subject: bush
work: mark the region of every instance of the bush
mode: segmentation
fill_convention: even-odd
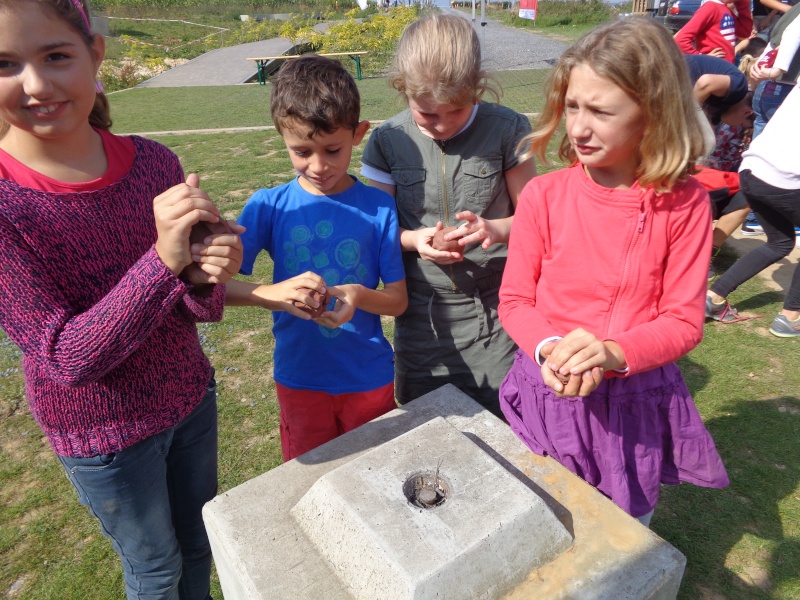
[[[91,6],[96,11],[122,10],[129,11],[145,11],[149,13],[160,12],[176,9],[195,9],[199,11],[216,10],[237,10],[237,14],[274,13],[313,10],[338,10],[340,6],[344,8],[356,7],[358,3],[354,0],[306,0],[298,2],[283,0],[263,0],[256,2],[244,2],[240,0],[91,0]]]
[[[340,52],[365,50],[371,53],[363,60],[363,70],[365,75],[370,76],[382,75],[392,59],[400,37],[405,27],[418,18],[420,11],[417,5],[395,7],[388,11],[376,13],[360,22],[355,19],[356,11],[347,14],[348,19],[333,24],[324,35],[312,30],[308,38],[315,50],[319,52]]]

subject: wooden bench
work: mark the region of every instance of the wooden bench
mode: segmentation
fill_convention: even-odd
[[[266,57],[256,57],[246,58],[249,60],[255,61],[257,65],[257,74],[259,85],[265,85],[266,81],[266,68],[269,63],[274,60],[295,59],[304,55],[302,53],[298,55],[286,55]],[[321,53],[317,55],[328,57],[348,56],[355,62],[358,81],[362,79],[361,56],[367,54],[369,51],[353,51],[351,52]]]

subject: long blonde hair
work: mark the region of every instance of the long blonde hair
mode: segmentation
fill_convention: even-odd
[[[453,15],[436,14],[416,21],[407,27],[401,36],[389,76],[390,85],[399,92],[404,99],[427,98],[438,104],[452,104],[456,106],[465,106],[476,103],[488,92],[498,101],[501,93],[500,87],[482,68],[480,41],[468,19]]]
[[[641,158],[637,173],[640,187],[652,186],[657,192],[666,192],[694,172],[696,162],[703,154],[703,137],[697,122],[697,109],[685,60],[665,28],[648,18],[631,16],[600,26],[586,34],[562,54],[546,85],[546,105],[536,124],[534,132],[521,141],[520,146],[528,157],[534,154],[545,162],[548,143],[561,123],[565,108],[565,97],[572,69],[579,65],[587,65],[599,76],[617,85],[639,104],[643,114],[644,130],[639,150]],[[566,134],[560,144],[559,159],[572,164],[578,160]]]
[[[14,8],[23,10],[35,6],[62,20],[81,36],[88,47],[92,48],[95,42],[90,28],[91,16],[88,0],[0,0],[0,10]],[[92,127],[108,130],[112,124],[108,99],[102,91],[98,90],[93,108],[89,116],[89,122]],[[0,119],[0,138],[9,130],[9,124]],[[80,9],[75,3],[80,3]]]

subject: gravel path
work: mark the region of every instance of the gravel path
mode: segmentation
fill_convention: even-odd
[[[555,61],[570,44],[564,43],[524,29],[512,28],[488,19],[486,26],[481,26],[480,12],[476,10],[476,19],[474,25],[480,39],[486,68],[491,71],[500,70],[543,69],[552,67]],[[443,8],[441,12],[459,15],[471,21],[471,14],[458,10]]]
[[[272,39],[212,51],[139,84],[137,87],[223,86],[241,84],[256,75],[255,63],[245,59],[252,56],[274,56],[288,51],[293,45],[286,39]],[[479,11],[476,15],[475,27],[481,41],[485,65],[488,70],[542,69],[551,67],[557,57],[567,48],[566,44],[526,30],[511,28],[487,19],[487,24],[481,27]],[[471,21],[471,14],[443,7],[441,12],[456,14]]]

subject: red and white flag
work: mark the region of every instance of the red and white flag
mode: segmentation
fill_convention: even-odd
[[[529,19],[535,21],[537,12],[538,0],[520,0],[519,17]]]

